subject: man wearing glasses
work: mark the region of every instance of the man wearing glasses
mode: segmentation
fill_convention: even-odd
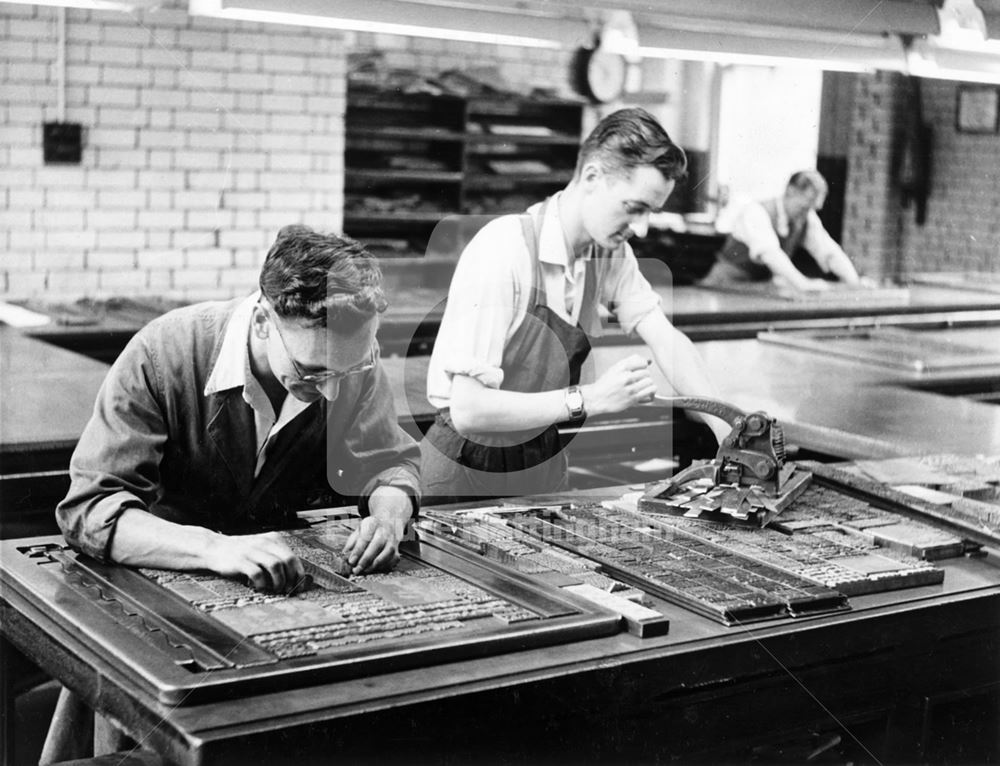
[[[69,545],[101,560],[156,568],[209,570],[222,575],[246,577],[259,590],[289,592],[304,578],[303,565],[278,535],[268,531],[293,522],[295,512],[332,493],[357,498],[363,519],[343,551],[354,573],[390,568],[398,559],[398,544],[418,503],[418,447],[398,426],[387,378],[378,362],[377,325],[386,304],[377,263],[354,241],[296,226],[283,229],[264,261],[257,294],[235,301],[202,303],[170,312],[147,325],[133,338],[109,372],[71,462],[71,489],[57,509],[57,519]]]

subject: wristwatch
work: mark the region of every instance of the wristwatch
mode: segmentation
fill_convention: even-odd
[[[583,394],[579,386],[575,385],[569,387],[565,393],[565,404],[570,414],[570,419],[575,420],[579,420],[584,418],[586,413],[585,410]]]

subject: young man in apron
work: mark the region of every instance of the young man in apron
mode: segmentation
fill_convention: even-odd
[[[574,176],[565,189],[520,215],[503,216],[485,225],[468,244],[458,262],[428,371],[428,397],[439,413],[422,444],[422,488],[430,502],[533,494],[566,488],[568,462],[562,453],[556,423],[617,412],[650,399],[656,391],[646,358],[634,354],[614,365],[595,380],[584,364],[590,352],[590,338],[600,332],[599,305],[613,313],[626,333],[640,336],[677,394],[715,396],[715,390],[693,345],[665,317],[658,297],[640,271],[627,239],[646,234],[650,214],[661,209],[686,168],[686,158],[655,119],[642,109],[623,109],[603,119],[581,146]],[[729,429],[719,420],[708,422],[720,439]]]

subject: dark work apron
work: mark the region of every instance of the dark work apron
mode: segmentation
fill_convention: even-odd
[[[422,443],[422,471],[425,504],[554,492],[567,488],[568,466],[556,424],[528,431],[473,434],[467,438],[456,431],[447,410],[441,410]],[[572,325],[547,306],[542,271],[538,256],[539,234],[548,200],[539,211],[537,225],[529,213],[521,217],[522,226],[533,267],[533,278],[525,317],[505,347],[502,356],[503,381],[500,390],[534,393],[564,388],[579,383],[582,366],[592,347],[586,333],[579,325]],[[595,262],[591,258],[587,263],[580,315],[584,314],[586,303],[597,300]]]
[[[716,263],[700,284],[707,286],[729,284],[735,282],[755,282],[771,280],[772,276],[770,268],[751,259],[748,246],[730,234],[716,256]],[[800,219],[788,221],[789,229],[786,235],[777,235],[781,249],[791,258],[799,248],[804,238],[807,221],[806,216]],[[761,203],[768,214],[773,228],[777,234],[778,211],[777,205],[782,204],[781,200],[768,200]]]

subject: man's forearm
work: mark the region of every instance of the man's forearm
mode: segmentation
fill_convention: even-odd
[[[658,366],[678,395],[709,398],[719,398],[718,390],[710,376],[704,361],[690,339],[670,324],[663,315],[658,312],[644,318],[637,327],[637,331],[649,347]],[[692,411],[691,416],[709,426],[719,441],[730,432],[729,426],[720,419]]]
[[[457,431],[462,434],[516,431],[537,428],[544,428],[569,416],[565,406],[565,395],[563,389],[528,393],[487,388],[477,381],[466,376],[454,377],[451,404],[451,416]]]
[[[218,534],[202,527],[178,524],[170,522],[138,509],[125,509],[117,520],[111,544],[110,556],[113,561],[126,565],[188,570],[210,567],[210,549]]]
[[[833,251],[827,258],[827,270],[841,281],[847,284],[857,284],[859,281],[859,276],[848,256],[842,251]]]
[[[413,502],[410,495],[402,488],[384,485],[377,488],[370,497],[368,502],[369,514],[383,523],[390,525],[397,533],[399,539],[404,539],[408,529],[408,525],[413,516]]]
[[[792,263],[786,254],[782,251],[766,251],[761,257],[761,262],[771,270],[773,276],[782,278],[788,282],[795,288],[801,290],[807,289],[809,281]]]

